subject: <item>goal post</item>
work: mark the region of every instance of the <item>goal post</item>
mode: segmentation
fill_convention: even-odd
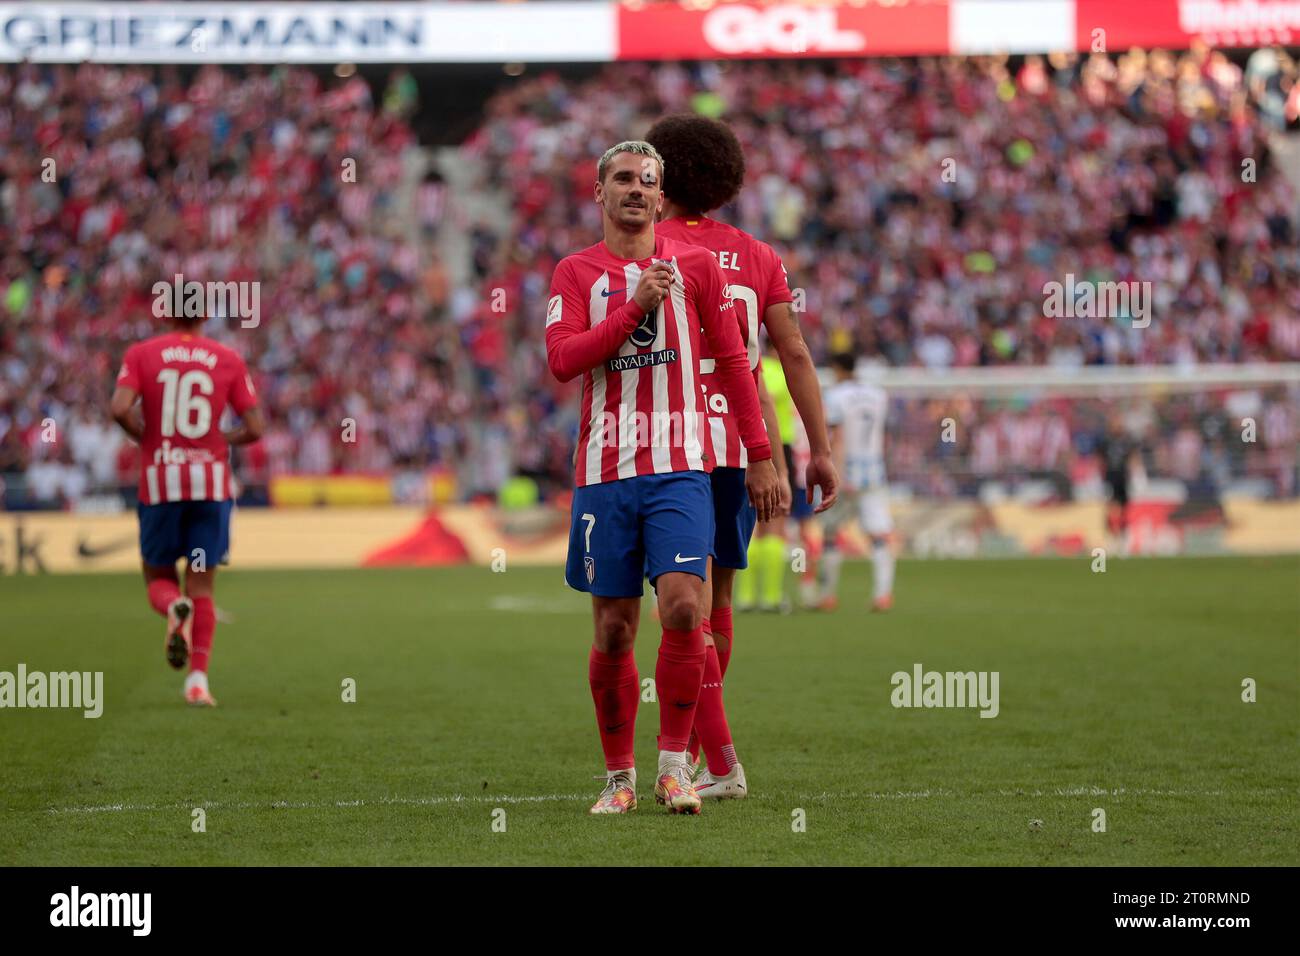
[[[857,377],[882,387],[889,396],[885,457],[892,506],[901,550],[915,555],[1070,554],[1108,545],[1132,553],[1269,553],[1300,550],[1300,459],[1300,363],[1217,364],[1196,366],[891,368],[859,364]]]

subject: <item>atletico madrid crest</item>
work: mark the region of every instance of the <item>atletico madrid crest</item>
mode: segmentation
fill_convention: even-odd
[[[630,335],[630,340],[633,345],[639,348],[644,348],[654,345],[658,334],[658,308],[645,313],[641,321]]]

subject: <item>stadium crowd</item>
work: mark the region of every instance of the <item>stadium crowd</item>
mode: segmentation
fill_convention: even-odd
[[[1271,159],[1266,136],[1296,75],[1295,62],[1275,53],[1267,64],[1254,56],[1244,71],[1220,53],[1202,50],[1081,57],[943,60],[621,65],[579,84],[545,74],[495,98],[486,124],[465,146],[485,167],[485,188],[503,191],[518,215],[510,230],[498,235],[498,271],[484,276],[484,289],[505,288],[522,307],[512,315],[511,340],[539,340],[550,271],[559,257],[590,243],[599,230],[598,209],[590,199],[591,154],[668,112],[690,110],[726,117],[747,148],[747,188],[722,216],[782,249],[799,304],[801,325],[818,361],[846,347],[886,365],[923,367],[1230,363],[1300,359],[1300,262],[1294,193]],[[1108,417],[1067,402],[999,403],[899,401],[890,433],[890,474],[931,495],[967,491],[995,472],[1085,474]],[[1295,396],[1275,392],[1243,400],[1271,425],[1256,448],[1220,440],[1229,418],[1222,394],[1173,403],[1138,401],[1128,417],[1158,472],[1195,444],[1204,474],[1264,476],[1278,495],[1295,493]],[[1080,282],[1151,282],[1155,320],[1146,329],[1133,327],[1128,316],[1047,316],[1043,286],[1073,275]],[[537,349],[514,352],[513,379],[535,382]],[[951,410],[969,439],[943,444],[936,425]],[[557,400],[553,446],[565,449],[571,409]]]
[[[554,263],[599,236],[598,209],[591,200],[594,158],[607,144],[642,134],[657,115],[690,109],[729,120],[747,149],[747,188],[721,216],[773,243],[784,254],[805,334],[818,361],[843,348],[893,366],[1175,364],[1300,360],[1300,267],[1295,196],[1266,143],[1297,72],[1283,54],[1251,73],[1216,51],[958,59],[619,64],[578,80],[545,71],[512,83],[482,106],[483,123],[460,150],[481,173],[476,189],[514,210],[510,224],[456,220],[444,189],[432,181],[402,192],[419,93],[408,73],[395,69],[379,95],[358,75],[328,82],[309,70],[203,67],[187,81],[169,67],[0,66],[0,474],[25,474],[29,501],[70,502],[90,489],[133,484],[134,455],[103,412],[119,358],[129,343],[157,331],[150,287],[173,276],[261,282],[261,322],[255,329],[218,316],[208,330],[246,355],[272,427],[240,464],[245,484],[261,488],[270,473],[446,468],[460,473],[462,493],[493,492],[516,470],[565,488],[577,409],[571,386],[558,387],[546,372],[541,322]],[[937,403],[906,402],[891,429],[890,471],[932,494],[965,490],[946,473],[977,475],[1028,454],[1031,465],[1073,475],[1097,442],[1097,418],[1042,402],[1004,408],[965,402],[969,440],[945,448],[930,416]],[[1079,282],[1151,282],[1152,324],[1134,329],[1128,316],[1049,318],[1042,289],[1071,275]],[[1184,402],[1170,428],[1150,428],[1151,459],[1163,469],[1190,426],[1209,473],[1252,468],[1250,448],[1229,462],[1207,423],[1219,415]],[[1277,493],[1294,494],[1295,422],[1285,394],[1260,399],[1274,423],[1268,460]],[[444,228],[464,229],[472,249],[469,285],[458,283],[433,250]],[[356,421],[354,443],[340,440],[343,421]]]
[[[180,274],[188,280],[258,282],[261,320],[253,328],[230,316],[211,317],[204,330],[236,347],[248,360],[272,424],[266,438],[243,458],[242,478],[256,487],[272,472],[372,471],[456,458],[470,399],[447,370],[472,364],[454,326],[441,320],[447,294],[439,265],[399,228],[404,152],[417,146],[403,117],[414,109],[409,78],[397,70],[380,105],[359,75],[330,86],[309,70],[204,67],[187,82],[172,67],[26,66],[0,68],[0,211],[0,308],[4,313],[0,349],[0,473],[27,472],[34,499],[75,499],[88,488],[130,484],[135,451],[106,416],[105,403],[126,346],[163,328],[153,311],[153,284]],[[353,443],[341,443],[342,422],[357,422]]]

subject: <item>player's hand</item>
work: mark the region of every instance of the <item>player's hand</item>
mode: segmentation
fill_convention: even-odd
[[[788,477],[784,478],[779,478],[779,489],[780,497],[778,507],[778,514],[774,517],[789,517],[792,508],[793,492]]]
[[[746,470],[746,486],[751,502],[756,510],[758,522],[766,522],[777,516],[780,500],[780,481],[772,461],[768,459],[756,463],[751,462]]]
[[[642,273],[633,297],[634,301],[643,312],[653,312],[669,293],[674,275],[671,262],[657,261]]]
[[[838,495],[839,479],[830,455],[814,455],[806,466],[805,479],[807,494],[807,503],[811,506],[814,502],[814,488],[820,488],[822,492],[822,502],[816,509],[817,513],[824,512],[833,505]]]

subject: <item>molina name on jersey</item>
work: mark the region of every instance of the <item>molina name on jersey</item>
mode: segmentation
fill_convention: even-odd
[[[676,217],[656,224],[656,234],[706,248],[717,260],[727,284],[724,293],[735,303],[735,314],[747,352],[749,367],[756,375],[760,359],[758,333],[768,306],[793,302],[783,264],[773,248],[740,229],[708,217]],[[701,357],[701,381],[706,393],[708,424],[717,466],[743,468],[748,465],[748,457],[735,420],[722,393],[714,371],[714,362],[706,348]]]
[[[227,405],[240,415],[257,404],[254,388],[243,359],[231,349],[206,337],[177,332],[154,337],[128,348],[116,383],[140,394],[142,402],[144,430],[141,440],[141,474],[138,491],[139,502],[148,505],[180,501],[222,501],[232,496],[228,446],[218,426]]]

